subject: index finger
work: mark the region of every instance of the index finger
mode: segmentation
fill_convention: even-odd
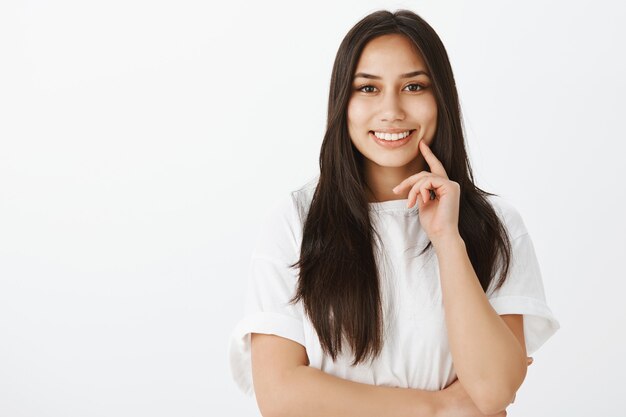
[[[442,164],[436,157],[428,145],[422,139],[419,144],[420,144],[420,150],[424,156],[425,159],[431,169],[431,172],[447,179],[449,179],[446,172]]]

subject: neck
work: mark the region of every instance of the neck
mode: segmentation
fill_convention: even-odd
[[[411,188],[407,187],[400,194],[396,194],[391,190],[407,178],[420,172],[425,170],[425,164],[422,158],[417,158],[410,163],[401,167],[387,167],[381,166],[369,161],[365,164],[365,176],[369,189],[367,193],[368,202],[380,202],[403,199],[407,199]]]

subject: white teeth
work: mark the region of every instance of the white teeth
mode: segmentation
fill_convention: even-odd
[[[373,132],[376,137],[380,139],[394,141],[399,140],[404,138],[410,134],[410,131],[406,131],[398,134],[394,133],[394,134],[379,132]]]

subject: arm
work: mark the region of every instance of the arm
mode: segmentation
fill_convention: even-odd
[[[438,257],[446,324],[451,353],[458,378],[465,388],[468,394],[484,414],[494,414],[506,408],[511,402],[516,392],[525,378],[527,370],[526,354],[523,336],[521,316],[516,319],[510,317],[505,320],[498,315],[489,302],[480,284],[467,253],[465,244],[460,235],[455,234],[439,238],[432,242]],[[508,326],[516,326],[517,335]]]
[[[355,382],[333,376],[318,369],[308,366],[309,361],[304,346],[291,340],[274,335],[252,333],[251,340],[253,382],[259,408],[264,417],[293,417],[297,416],[316,417],[381,417],[409,417],[434,416],[438,405],[439,391],[432,391],[372,385]]]

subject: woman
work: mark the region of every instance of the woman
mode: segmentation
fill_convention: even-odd
[[[327,129],[320,154],[320,175],[278,204],[262,227],[251,262],[246,315],[236,326],[230,341],[230,358],[234,379],[243,391],[254,395],[264,416],[461,416],[504,415],[526,375],[529,356],[560,328],[546,303],[541,276],[531,239],[519,214],[508,202],[475,186],[465,148],[458,97],[451,68],[444,46],[434,30],[413,11],[376,11],[360,21],[348,32],[337,53],[331,80]]]

